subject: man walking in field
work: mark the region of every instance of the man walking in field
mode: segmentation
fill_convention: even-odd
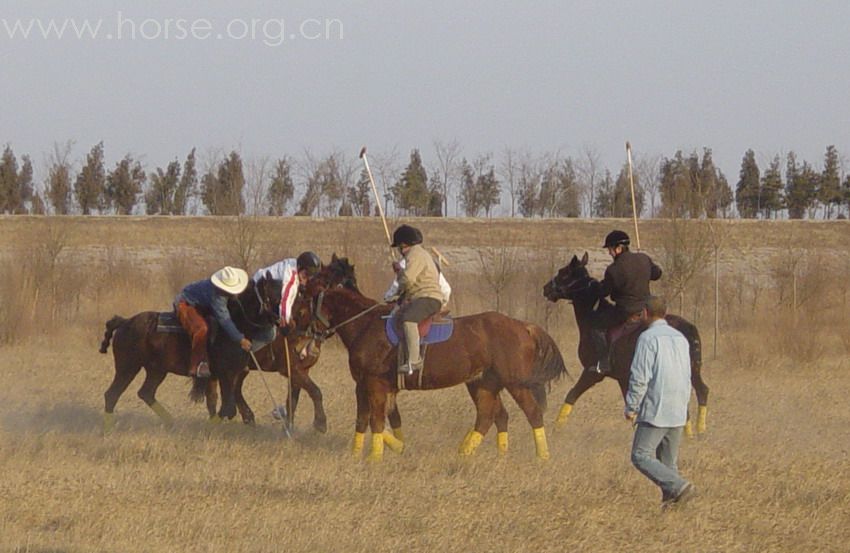
[[[666,323],[666,302],[660,297],[650,297],[646,302],[645,313],[650,326],[638,338],[632,365],[629,386],[625,399],[624,417],[636,426],[631,455],[631,460],[636,468],[662,489],[662,508],[686,501],[695,493],[695,487],[679,475],[677,465],[678,450],[687,415],[687,408],[690,395],[690,366],[689,347],[686,337]]]

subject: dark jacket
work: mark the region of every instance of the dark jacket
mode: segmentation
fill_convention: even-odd
[[[183,300],[190,305],[201,309],[203,315],[212,315],[233,341],[239,342],[245,337],[236,327],[231,318],[227,306],[227,296],[212,284],[210,278],[189,284],[177,295],[174,301],[175,306]]]
[[[655,265],[649,256],[640,252],[632,252],[627,250],[621,253],[605,271],[605,275],[600,287],[600,297],[610,296],[617,306],[628,315],[639,312],[643,309],[645,301],[650,295],[649,282],[660,279],[662,273],[661,269]]]

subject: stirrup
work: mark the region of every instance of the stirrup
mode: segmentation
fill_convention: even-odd
[[[208,363],[202,360],[197,366],[195,372],[193,376],[197,378],[206,379],[210,378],[211,374]]]

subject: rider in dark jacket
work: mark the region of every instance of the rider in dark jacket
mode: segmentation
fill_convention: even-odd
[[[609,353],[606,333],[609,329],[622,324],[635,315],[641,313],[647,299],[650,295],[650,281],[658,280],[663,272],[646,253],[629,251],[630,238],[624,231],[616,230],[607,235],[604,246],[615,261],[607,267],[599,289],[599,297],[604,298],[610,296],[615,305],[612,309],[599,310],[595,312],[592,322],[593,330],[593,340],[599,357],[598,372],[605,374],[609,369]]]

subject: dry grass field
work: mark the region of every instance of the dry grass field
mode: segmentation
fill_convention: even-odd
[[[257,374],[248,377],[245,394],[258,416],[258,426],[208,425],[204,407],[187,401],[188,379],[170,375],[157,394],[177,418],[176,426],[167,430],[135,394],[142,381],[138,377],[118,403],[116,431],[101,436],[102,395],[112,378],[112,358],[97,353],[105,319],[113,314],[167,308],[175,287],[235,257],[238,250],[204,236],[236,222],[209,220],[64,220],[51,227],[42,220],[0,218],[0,255],[4,255],[0,305],[0,551],[30,552],[385,551],[847,551],[850,540],[850,423],[850,343],[846,275],[848,225],[729,225],[721,253],[722,319],[718,358],[712,358],[710,266],[702,266],[681,304],[703,329],[706,363],[704,375],[711,389],[707,434],[683,443],[679,468],[700,488],[698,498],[678,509],[661,513],[657,490],[628,463],[632,428],[621,419],[621,399],[613,381],[602,383],[582,397],[564,429],[551,426],[571,381],[563,379],[552,387],[546,421],[552,458],[544,464],[536,460],[529,426],[510,398],[505,401],[511,415],[509,455],[497,457],[493,430],[473,458],[459,459],[456,449],[475,417],[465,389],[402,393],[399,398],[408,448],[400,457],[387,450],[382,464],[370,465],[349,457],[354,415],[353,389],[341,343],[330,342],[313,374],[324,393],[330,428],[325,436],[312,432],[310,398],[301,398],[294,440],[286,439],[269,413],[272,405]],[[481,285],[483,265],[505,264],[500,247],[534,248],[539,257],[503,268],[521,273],[498,289],[503,310],[546,325],[557,339],[572,375],[577,376],[574,324],[569,304],[545,305],[539,289],[568,254],[590,249],[601,272],[598,238],[616,222],[534,223],[449,222],[453,235],[432,222],[422,228],[452,261],[456,314],[491,308],[494,289]],[[370,220],[353,223],[302,221],[289,226],[263,220],[256,264],[311,244],[324,256],[335,250],[353,257],[367,295],[379,295],[387,278],[379,223]],[[663,225],[652,221],[644,238],[657,259],[662,259]],[[796,303],[789,305],[788,258],[806,258],[792,273]],[[265,375],[279,401],[286,391],[283,378]],[[762,268],[756,275],[735,269],[748,261]],[[295,246],[274,246],[270,233]],[[318,229],[312,243],[304,229]]]

